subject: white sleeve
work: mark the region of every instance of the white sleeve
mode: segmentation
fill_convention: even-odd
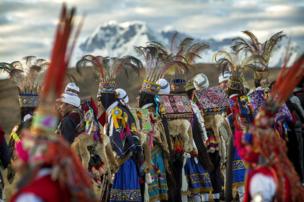
[[[39,197],[34,194],[30,193],[24,193],[17,197],[16,202],[43,202],[43,200]]]
[[[276,185],[274,180],[272,177],[264,175],[265,174],[255,174],[252,178],[250,182],[250,194],[252,198],[259,195],[262,197],[263,202],[271,202],[275,194],[276,190]]]
[[[304,110],[301,105],[301,102],[299,98],[295,96],[292,96],[290,99],[290,100],[293,104],[297,105],[297,106],[301,113],[302,117],[304,117]]]
[[[204,142],[207,141],[208,138],[205,126],[205,122],[203,117],[202,116],[201,112],[197,105],[193,102],[191,102],[192,107],[194,114],[198,120],[199,125],[202,132],[203,133],[202,136]]]

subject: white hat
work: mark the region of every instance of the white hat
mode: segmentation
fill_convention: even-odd
[[[59,100],[60,101],[64,103],[72,105],[76,107],[80,107],[80,102],[81,104],[80,98],[74,93],[66,92],[62,94]]]
[[[193,84],[196,90],[204,89],[209,87],[209,82],[208,78],[205,74],[201,73],[199,74],[198,74],[195,76],[194,76],[193,80]]]
[[[169,82],[165,79],[162,78],[160,79],[155,83],[159,85],[160,85],[160,89],[158,93],[158,94],[162,95],[163,94],[170,94],[170,86]]]
[[[221,73],[218,78],[220,84],[221,83],[225,81],[228,81],[232,75],[231,72],[227,71],[226,71],[222,73]]]
[[[129,98],[126,91],[125,90],[121,88],[117,88],[116,90],[115,88],[116,95],[117,93],[117,98],[122,100],[126,103],[127,103],[129,102]]]
[[[68,83],[65,88],[64,92],[69,92],[79,95],[80,91],[79,87],[73,82],[69,83]]]

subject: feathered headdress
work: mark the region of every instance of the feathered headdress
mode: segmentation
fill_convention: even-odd
[[[60,95],[63,89],[63,85],[65,76],[74,46],[76,42],[76,39],[80,31],[80,24],[76,31],[75,38],[70,47],[69,44],[74,25],[75,13],[75,8],[67,9],[64,3],[62,8],[56,34],[49,67],[44,78],[43,85],[39,94],[40,98],[39,106],[38,107],[34,114],[31,128],[29,132],[24,131],[24,137],[21,144],[25,150],[20,150],[23,152],[29,151],[29,163],[35,174],[43,165],[51,166],[51,176],[53,180],[59,182],[59,186],[68,191],[72,200],[83,201],[94,201],[94,197],[90,193],[90,180],[87,175],[78,158],[71,149],[70,147],[62,137],[56,135],[55,131],[57,124],[58,117],[54,107],[56,100]]]
[[[304,54],[289,68],[286,68],[286,63],[283,67],[274,85],[271,90],[270,96],[267,100],[265,105],[261,107],[256,117],[253,125],[245,136],[250,138],[243,138],[239,135],[236,135],[237,138],[236,143],[240,154],[243,158],[254,166],[256,166],[257,161],[249,162],[253,159],[247,157],[259,155],[264,158],[265,164],[275,170],[276,173],[277,187],[276,195],[279,201],[287,201],[286,186],[289,183],[291,194],[290,192],[291,201],[299,201],[303,199],[304,195],[304,190],[301,185],[300,180],[292,164],[288,158],[285,140],[279,136],[273,128],[274,120],[274,115],[282,104],[286,101],[296,86],[304,76]]]
[[[145,46],[135,47],[136,51],[144,58],[146,71],[146,77],[144,81],[142,86],[141,91],[150,94],[157,94],[161,87],[155,82],[171,72],[172,70],[181,72],[188,68],[184,61],[180,58],[175,57],[175,55],[170,54],[168,50],[161,43],[155,42],[150,42]]]
[[[177,31],[173,36],[171,41],[170,52],[172,59],[181,63],[179,65],[178,63],[175,67],[183,67],[181,68],[170,68],[168,72],[168,74],[174,75],[174,79],[171,82],[171,91],[178,93],[180,92],[184,92],[186,84],[185,73],[190,70],[194,63],[197,58],[201,58],[200,53],[205,50],[209,48],[209,45],[205,43],[200,41],[196,41],[192,38],[190,37],[186,37],[182,39],[178,44],[177,40],[178,36]]]
[[[108,57],[88,55],[85,55],[77,62],[76,67],[78,70],[78,72],[81,67],[89,66],[98,67],[99,69],[99,75],[100,81],[99,86],[99,90],[98,94],[103,93],[114,93],[116,88],[116,83],[115,78],[123,71],[128,77],[128,69],[132,69],[138,73],[138,75],[140,71],[143,67],[143,66],[140,60],[135,57],[131,56],[125,56],[120,58],[116,57]]]
[[[56,127],[57,121],[57,115],[54,109],[49,107],[54,105],[56,100],[60,95],[63,89],[63,85],[65,76],[74,45],[69,50],[68,44],[70,36],[73,30],[73,20],[75,13],[75,8],[68,10],[64,5],[61,12],[60,21],[58,25],[53,48],[51,56],[51,60],[44,79],[40,94],[40,103],[36,112],[33,120],[32,133],[39,135],[48,131],[53,133]]]
[[[236,55],[230,53],[225,51],[219,51],[214,55],[214,59],[217,64],[224,69],[229,69],[230,73],[231,71],[231,76],[228,82],[228,91],[233,91],[242,94],[244,93],[243,79],[243,75],[241,71],[242,64],[238,64],[237,58]]]
[[[249,54],[252,56],[260,56],[259,60],[255,60],[254,63],[249,67],[254,71],[254,75],[256,80],[260,80],[268,77],[268,65],[273,51],[275,47],[279,42],[285,36],[282,31],[279,32],[273,35],[267,40],[263,43],[261,43],[253,33],[249,31],[243,31],[243,33],[247,35],[250,39],[248,40],[245,39],[240,37],[234,39],[234,44],[232,45],[232,49],[238,54],[244,50],[245,54]]]
[[[11,80],[15,82],[18,88],[19,92],[19,101],[20,107],[36,107],[38,104],[38,94],[39,88],[41,84],[41,79],[43,75],[43,72],[47,67],[49,63],[44,59],[38,59],[34,56],[28,56],[24,58],[25,62],[19,61],[15,61],[11,63],[0,63],[0,68],[4,71],[8,73]]]

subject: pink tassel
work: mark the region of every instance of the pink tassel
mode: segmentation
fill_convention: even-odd
[[[18,141],[17,143],[16,141],[15,147],[17,154],[17,155],[20,159],[26,163],[29,161],[29,155],[28,151],[27,151],[23,148],[23,144],[22,141]]]
[[[125,135],[124,130],[121,130],[120,133],[120,140],[123,141],[125,137]]]
[[[148,134],[148,138],[149,138],[148,142],[149,148],[153,148],[154,134],[153,130],[152,132],[151,130]]]

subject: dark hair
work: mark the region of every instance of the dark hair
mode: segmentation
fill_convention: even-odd
[[[21,117],[19,118],[21,118],[21,122],[23,122],[23,120],[24,116],[28,114],[33,115],[34,111],[35,111],[35,107],[21,107],[21,112],[20,113]]]
[[[192,99],[193,94],[195,89],[191,89],[191,90],[186,91],[186,93],[189,99]]]
[[[259,79],[255,79],[254,82],[255,88],[262,86],[261,85],[261,80]]]
[[[102,93],[100,97],[98,97],[98,99],[101,103],[103,106],[105,110],[118,99],[116,98],[115,93]]]
[[[144,105],[149,103],[153,103],[153,106],[156,107],[155,99],[155,95],[154,94],[150,94],[145,92],[140,92],[139,97],[140,95],[139,102],[139,107],[143,107]]]

